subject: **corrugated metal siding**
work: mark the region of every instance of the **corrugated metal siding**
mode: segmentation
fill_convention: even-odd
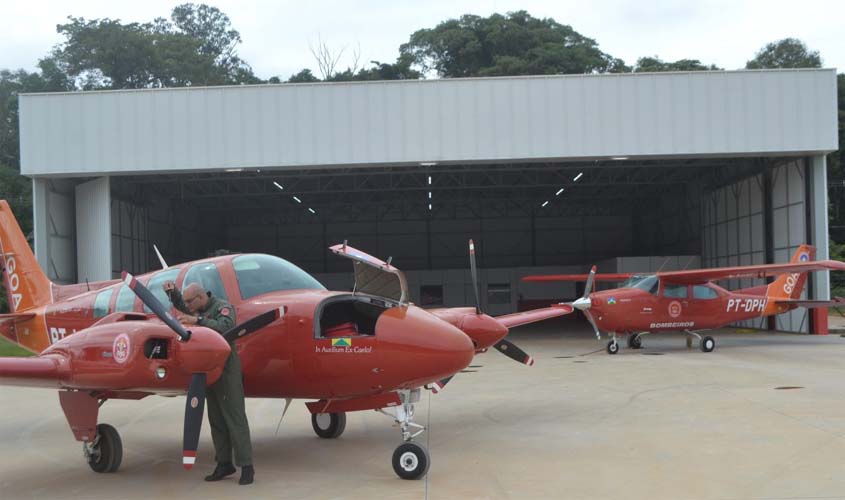
[[[76,237],[78,278],[78,282],[107,280],[112,278],[111,262],[112,258],[111,249],[111,221],[110,212],[111,198],[109,178],[103,177],[76,186]]]
[[[26,95],[20,96],[22,173],[29,175],[53,175],[194,170],[245,167],[378,164],[413,164],[423,161],[505,161],[523,159],[628,156],[808,152],[837,150],[836,81],[835,70],[751,71],[605,75],[579,75],[320,84],[274,85]]]

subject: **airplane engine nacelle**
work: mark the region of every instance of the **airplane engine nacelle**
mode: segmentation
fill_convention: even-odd
[[[68,337],[46,349],[40,356],[57,360],[62,388],[75,389],[166,392],[171,389],[175,392],[183,392],[187,389],[192,373],[208,373],[208,385],[219,378],[230,351],[229,345],[219,333],[204,327],[191,328],[192,336],[188,342],[181,341],[168,327],[159,323],[147,321],[119,321],[112,323],[97,325]]]

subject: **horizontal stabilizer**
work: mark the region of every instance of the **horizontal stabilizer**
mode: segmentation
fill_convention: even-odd
[[[12,313],[10,314],[0,314],[0,324],[10,321],[14,323],[18,323],[36,318],[36,313]]]
[[[793,305],[799,307],[810,308],[833,307],[841,306],[845,305],[845,300],[840,299],[832,300],[812,300],[790,299],[784,299],[782,300],[776,300],[774,304],[783,305]]]

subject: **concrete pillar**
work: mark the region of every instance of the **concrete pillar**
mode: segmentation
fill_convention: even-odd
[[[79,282],[107,280],[112,279],[111,224],[111,195],[109,177],[103,177],[75,186],[76,212],[76,230],[77,270]]]
[[[829,258],[828,211],[828,205],[826,159],[826,155],[816,155],[810,158],[809,165],[812,183],[812,199],[808,200],[811,204],[811,215],[812,225],[811,229],[812,243],[816,248],[816,260],[825,260]],[[828,300],[830,296],[830,280],[829,271],[814,272],[813,289],[813,298],[819,300]]]

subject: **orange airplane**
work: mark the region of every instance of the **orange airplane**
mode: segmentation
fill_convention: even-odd
[[[589,274],[551,275],[526,276],[522,280],[532,282],[559,281],[586,281],[584,295],[570,304],[583,312],[599,338],[602,331],[609,332],[611,339],[607,345],[607,352],[615,355],[618,351],[617,335],[627,335],[628,348],[637,349],[642,348],[642,337],[647,334],[669,331],[684,331],[687,335],[687,345],[691,347],[692,337],[698,338],[701,352],[712,352],[716,341],[710,336],[701,336],[698,331],[719,328],[744,320],[780,314],[799,307],[825,307],[839,303],[834,301],[800,299],[809,271],[824,270],[845,270],[845,263],[831,260],[813,261],[816,249],[808,245],[801,245],[788,264],[772,264],[680,271],[659,272],[649,275],[627,274],[596,274],[594,265]],[[751,288],[729,291],[711,282],[720,280],[744,278],[761,278],[778,277],[771,284]],[[620,288],[593,292],[592,287],[595,280],[606,281],[624,281]]]
[[[6,201],[0,201],[0,250],[11,313],[0,315],[0,334],[37,355],[29,358],[0,358],[0,384],[58,389],[60,403],[76,440],[81,441],[88,464],[96,472],[116,472],[122,460],[122,441],[113,426],[98,422],[98,408],[109,399],[141,399],[154,394],[169,396],[187,394],[183,440],[183,463],[187,469],[195,463],[206,387],[218,379],[233,342],[241,357],[246,397],[285,398],[285,411],[293,399],[307,399],[314,431],[320,438],[337,438],[344,432],[347,412],[373,409],[389,415],[398,424],[404,441],[392,455],[393,471],[405,480],[424,476],[431,462],[426,450],[412,440],[426,429],[412,420],[421,388],[440,389],[451,376],[468,366],[475,354],[493,347],[516,360],[530,364],[531,358],[505,339],[509,327],[570,313],[572,308],[565,305],[490,319],[480,311],[448,308],[431,313],[409,303],[406,279],[399,269],[344,244],[332,247],[332,252],[353,260],[356,282],[353,292],[330,292],[304,271],[281,258],[260,254],[227,255],[182,264],[137,277],[126,274],[122,280],[62,286],[51,283],[39,267]],[[174,280],[180,288],[195,282],[234,305],[238,318],[250,318],[223,335],[195,325],[188,330],[173,319],[162,284]]]

